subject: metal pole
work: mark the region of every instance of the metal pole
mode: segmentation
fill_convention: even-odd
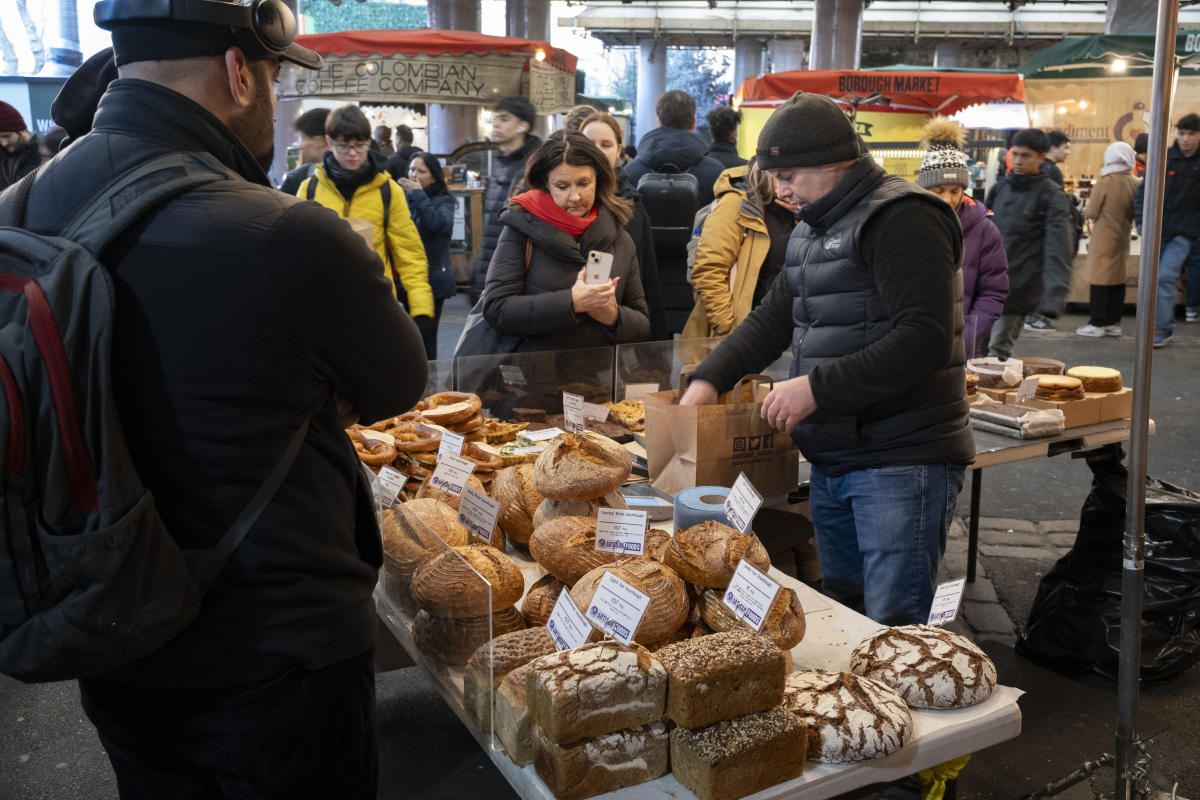
[[[1136,729],[1141,653],[1141,625],[1144,577],[1144,528],[1145,482],[1148,442],[1149,397],[1157,281],[1161,239],[1165,176],[1165,157],[1174,79],[1179,0],[1159,0],[1152,93],[1154,111],[1151,125],[1144,198],[1143,235],[1138,288],[1138,324],[1135,337],[1134,382],[1123,559],[1116,751],[1115,798],[1129,800],[1133,797]]]

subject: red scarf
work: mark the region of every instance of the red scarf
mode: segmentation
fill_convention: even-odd
[[[520,205],[532,214],[574,237],[579,237],[597,219],[599,204],[594,205],[586,217],[577,217],[559,207],[548,192],[534,189],[512,197],[511,201]]]

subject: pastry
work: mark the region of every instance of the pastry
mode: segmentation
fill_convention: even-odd
[[[782,708],[777,708],[721,722],[699,729],[677,727],[671,731],[670,753],[672,770],[676,779],[700,800],[734,800],[799,776],[803,772],[807,741],[805,727],[794,715]]]
[[[506,422],[492,418],[484,420],[482,428],[486,442],[493,445],[511,442],[515,440],[518,433],[528,427],[528,422]]]
[[[674,643],[661,649],[656,654],[668,674],[667,717],[682,727],[695,728],[773,708],[781,702],[786,674],[783,654],[770,640],[751,631],[735,630]]]
[[[491,693],[511,671],[539,657],[556,651],[553,639],[544,626],[532,626],[527,628],[497,636],[489,642],[482,643],[471,656],[464,671],[464,705],[479,724],[481,729],[486,731],[491,722]]]
[[[661,563],[645,557],[636,557],[597,567],[581,577],[571,589],[571,598],[580,610],[588,609],[605,572],[611,572],[626,583],[651,598],[636,631],[632,632],[634,641],[647,644],[658,642],[673,635],[686,620],[691,606],[684,581],[670,568]]]
[[[487,545],[470,544],[426,558],[418,567],[413,577],[410,589],[415,602],[434,616],[469,617],[486,614],[492,609],[512,606],[520,599],[524,589],[523,577],[518,567],[505,553]]]
[[[874,678],[895,689],[911,707],[947,709],[972,706],[988,698],[996,686],[997,676],[994,664],[988,656],[966,637],[938,627],[923,625],[908,625],[885,629],[860,643],[851,653],[850,663],[851,671],[858,675]]]
[[[604,403],[610,410],[610,419],[634,432],[645,432],[645,405],[643,400],[626,400],[615,403]]]
[[[460,392],[447,391],[438,393],[426,398],[418,403],[414,410],[419,411],[425,419],[437,425],[446,426],[468,421],[480,412],[482,403],[478,395]]]
[[[770,639],[780,650],[789,650],[794,647],[803,639],[806,628],[804,612],[796,593],[791,588],[781,587],[775,597],[759,632]],[[698,602],[701,618],[710,629],[718,632],[751,627],[739,618],[723,603],[723,591],[706,588],[701,594]]]
[[[527,545],[534,529],[532,518],[543,498],[534,485],[532,465],[524,464],[505,468],[498,472],[493,482],[492,496],[500,503],[498,522],[507,538],[519,544]]]
[[[1075,366],[1066,371],[1066,375],[1080,380],[1085,392],[1107,393],[1120,391],[1122,387],[1122,377],[1119,371],[1108,367],[1090,366]]]
[[[465,665],[479,647],[495,637],[527,628],[525,619],[518,609],[511,606],[490,616],[460,618],[440,617],[432,616],[422,609],[414,618],[412,632],[414,642],[420,650],[447,664],[454,665]]]
[[[783,705],[808,727],[808,758],[815,761],[838,764],[866,761],[889,755],[904,745],[913,734],[913,719],[904,699],[890,687],[879,681],[845,672],[810,670],[790,674],[786,680]]]
[[[368,466],[378,468],[391,463],[396,459],[397,453],[394,439],[391,435],[364,428],[350,428],[347,432],[361,461]]]
[[[557,500],[571,501],[596,499],[616,490],[628,477],[632,468],[631,457],[627,451],[611,440],[592,433],[585,432],[581,434],[567,433],[552,441],[536,462],[534,475],[536,488],[545,497]]]
[[[613,732],[567,745],[554,744],[540,728],[534,732],[533,761],[537,773],[558,800],[577,800],[654,780],[668,772],[669,739],[666,726],[661,721],[640,727]]]
[[[720,522],[708,521],[677,532],[664,554],[664,562],[688,582],[704,587],[721,588],[727,587],[739,562],[744,558],[761,571],[766,572],[770,566],[769,556],[756,535],[744,534]]]
[[[1060,375],[1042,375],[1037,378],[1038,383],[1035,395],[1038,400],[1055,401],[1079,400],[1084,398],[1084,391],[1081,379],[1073,377]]]
[[[551,614],[563,589],[568,587],[552,574],[547,574],[534,583],[529,589],[522,601],[521,610],[530,625],[545,625]]]

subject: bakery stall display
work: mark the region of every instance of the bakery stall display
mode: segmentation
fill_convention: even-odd
[[[814,761],[836,764],[855,763],[884,757],[898,750],[908,742],[913,732],[912,715],[906,702],[894,689],[880,681],[846,672],[815,669],[792,673],[786,679],[783,705],[807,728],[808,742],[807,757]]]
[[[556,649],[552,637],[544,626],[531,625],[530,627],[496,635],[491,641],[479,644],[467,662],[463,682],[465,707],[483,730],[491,723],[491,694],[508,674],[542,656],[554,653]]]
[[[861,642],[851,653],[850,668],[853,673],[875,679],[892,688],[913,708],[936,709],[965,708],[984,701],[992,694],[997,682],[997,674],[993,662],[980,648],[964,636],[938,627],[925,625],[908,625],[888,628]]]
[[[1037,378],[1037,385],[1035,393],[1035,397],[1040,400],[1057,402],[1084,399],[1085,394],[1082,381],[1078,378],[1062,375],[1042,375]]]

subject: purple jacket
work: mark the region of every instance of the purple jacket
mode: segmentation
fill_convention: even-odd
[[[1002,312],[1009,288],[1007,258],[1001,234],[989,217],[990,213],[981,202],[964,197],[957,214],[963,230],[963,292],[964,340],[969,358],[985,355],[992,325]]]

